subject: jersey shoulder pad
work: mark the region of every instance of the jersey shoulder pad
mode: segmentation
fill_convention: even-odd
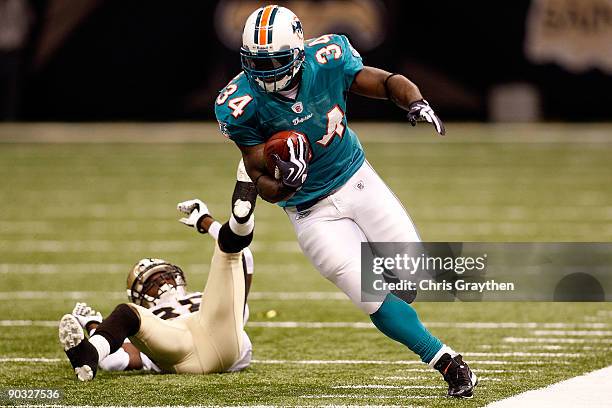
[[[261,143],[257,130],[257,120],[256,116],[257,108],[257,96],[258,91],[252,89],[248,80],[242,71],[222,89],[215,100],[215,115],[218,122],[221,133],[237,143],[247,145],[253,145]]]
[[[326,34],[317,38],[306,40],[305,47],[306,58],[311,59],[320,67],[324,69],[332,69],[344,66],[344,65],[353,63],[357,58],[361,62],[361,57],[357,51],[352,47],[347,37],[343,35],[335,34]]]

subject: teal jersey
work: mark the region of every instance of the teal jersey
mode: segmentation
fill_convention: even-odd
[[[364,153],[356,134],[347,126],[346,107],[347,94],[355,76],[363,67],[362,59],[345,36],[331,34],[307,41],[305,45],[305,58],[302,69],[302,76],[296,100],[285,98],[277,93],[266,93],[257,86],[252,86],[244,74],[238,74],[220,93],[215,104],[215,113],[222,133],[239,145],[253,146],[264,143],[275,133],[285,130],[294,130],[307,136],[312,152],[307,178],[301,190],[287,201],[278,203],[281,207],[294,206],[321,197],[342,186],[357,171],[364,161]]]

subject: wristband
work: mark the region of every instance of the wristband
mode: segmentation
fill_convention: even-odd
[[[384,82],[384,87],[386,96],[388,100],[392,100],[392,97],[391,99],[390,94],[388,86],[388,82],[392,77],[397,75],[401,75],[402,74],[394,73],[390,73],[386,78]]]
[[[207,217],[212,217],[208,214],[205,214],[198,218],[198,219],[195,226],[197,231],[202,234],[206,234],[208,231],[201,226],[201,223],[203,219]]]

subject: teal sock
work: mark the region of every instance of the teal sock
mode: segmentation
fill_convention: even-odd
[[[442,342],[428,331],[420,321],[414,308],[410,305],[393,294],[389,293],[386,297],[380,308],[374,313],[370,315],[371,320],[378,329],[387,336],[403,344],[419,356],[423,362],[429,363],[443,346]]]

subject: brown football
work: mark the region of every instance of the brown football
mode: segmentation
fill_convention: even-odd
[[[312,152],[307,139],[306,135],[297,132],[292,130],[287,130],[285,131],[280,131],[269,138],[265,144],[264,150],[264,154],[266,162],[266,166],[269,174],[278,179],[280,178],[279,172],[275,165],[275,163],[271,156],[274,154],[278,154],[281,159],[287,161],[289,160],[289,149],[287,144],[287,140],[290,139],[294,146],[297,146],[297,141],[298,135],[302,135],[306,141],[307,155],[307,161],[310,161],[312,157]]]

